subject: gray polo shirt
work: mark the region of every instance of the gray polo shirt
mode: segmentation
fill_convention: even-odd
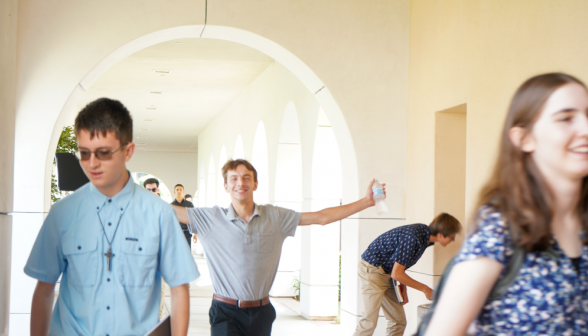
[[[248,301],[257,300],[267,297],[276,275],[283,242],[287,236],[294,236],[302,214],[291,210],[270,205],[256,205],[253,215],[249,223],[237,216],[232,206],[227,209],[216,206],[211,208],[187,208],[190,224],[190,231],[198,236],[205,250],[215,293],[232,299]]]

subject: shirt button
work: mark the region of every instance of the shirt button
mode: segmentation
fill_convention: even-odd
[[[123,208],[120,208],[120,211],[123,211]]]
[[[110,203],[113,201],[110,199],[107,201]]]
[[[99,208],[99,206],[97,206],[97,211]]]
[[[108,310],[110,310],[110,307],[108,306],[105,308]]]
[[[78,246],[77,249],[80,250],[81,248],[81,246]]]
[[[110,282],[110,278],[107,278],[107,282]]]
[[[142,251],[142,248],[140,247],[137,249],[140,251]]]
[[[110,223],[109,221],[108,226],[111,226],[111,222]]]

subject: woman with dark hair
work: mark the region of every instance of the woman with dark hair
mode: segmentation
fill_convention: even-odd
[[[588,113],[588,91],[583,83],[574,77],[559,73],[552,73],[534,77],[526,81],[514,94],[504,126],[497,161],[492,176],[481,192],[471,234],[458,254],[457,261],[449,276],[426,334],[435,336],[472,334],[479,335],[588,335],[588,285],[588,250],[585,232],[588,227]],[[487,298],[496,281],[505,274],[508,262],[516,247],[524,250],[524,260],[516,278],[503,297],[488,302]]]

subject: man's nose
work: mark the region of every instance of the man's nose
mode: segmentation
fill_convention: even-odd
[[[95,168],[99,166],[100,166],[100,160],[98,160],[95,153],[91,153],[90,155],[89,162],[91,168]]]

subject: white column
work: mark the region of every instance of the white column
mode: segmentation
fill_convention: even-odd
[[[337,316],[338,312],[339,253],[339,241],[340,237],[339,222],[324,226],[314,225],[305,227],[301,227],[302,237],[301,291],[300,299],[301,305],[301,312],[304,317],[314,320],[330,320]],[[339,205],[340,200],[306,200],[304,205],[309,206],[311,211],[316,211],[325,208]]]
[[[36,280],[26,275],[23,271],[39,231],[46,216],[44,213],[14,213],[10,216],[12,219],[12,240],[11,257],[12,255],[10,278],[11,283],[10,294],[10,328],[9,335],[13,336],[29,334],[29,329],[32,297],[36,284]]]

